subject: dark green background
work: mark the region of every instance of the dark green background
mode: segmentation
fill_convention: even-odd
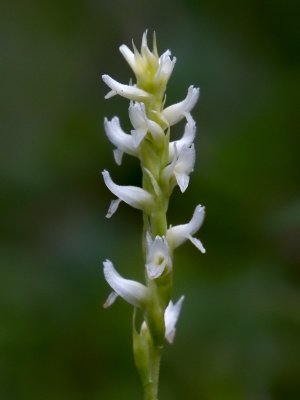
[[[162,363],[161,400],[296,400],[300,398],[300,311],[299,276],[300,247],[299,144],[296,97],[299,93],[299,46],[297,1],[178,0],[170,1],[29,0],[2,4],[0,15],[1,142],[0,147],[1,205],[0,294],[0,400],[134,400],[142,397],[131,354],[131,307],[119,299],[109,311],[101,308],[110,290],[102,275],[102,261],[109,257],[123,275],[142,280],[143,270],[140,238],[142,214],[123,204],[111,221],[104,217],[112,196],[102,182],[101,170],[108,168],[116,182],[123,184],[140,184],[140,174],[135,160],[125,157],[122,167],[115,166],[110,145],[103,131],[103,118],[119,115],[124,128],[129,129],[126,100],[119,98],[104,100],[107,89],[99,77],[105,72],[126,84],[133,75],[117,49],[120,44],[130,44],[132,37],[138,46],[144,29],[156,30],[160,53],[169,48],[178,60],[168,88],[168,104],[182,100],[190,83],[201,87],[201,97],[193,113],[199,129],[196,140],[197,160],[189,188],[183,196],[176,188],[170,205],[169,222],[173,224],[188,222],[197,203],[205,204],[207,211],[205,224],[198,234],[208,251],[203,257],[189,242],[176,251],[174,297],[186,295],[174,345],[166,347]],[[173,137],[179,137],[184,123],[173,129]]]

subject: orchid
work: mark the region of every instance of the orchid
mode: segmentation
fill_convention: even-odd
[[[105,279],[112,290],[104,304],[105,308],[111,306],[119,296],[134,307],[133,328],[133,347],[134,359],[144,390],[145,400],[157,400],[160,359],[164,342],[173,343],[184,298],[182,295],[174,304],[172,300],[173,273],[174,269],[174,250],[188,240],[204,254],[205,249],[201,241],[194,236],[204,222],[205,210],[202,205],[197,205],[190,221],[184,224],[168,227],[167,212],[170,198],[176,184],[182,193],[188,188],[191,174],[194,168],[196,155],[194,142],[196,133],[196,124],[191,114],[199,96],[199,87],[189,86],[186,96],[182,101],[166,106],[166,87],[174,68],[176,60],[168,49],[159,57],[155,34],[153,38],[153,45],[150,51],[146,31],[143,35],[140,51],[133,43],[133,51],[124,44],[120,46],[120,51],[134,74],[134,80],[130,80],[130,84],[121,83],[106,74],[101,77],[110,90],[105,97],[106,99],[118,95],[130,100],[128,112],[132,128],[129,133],[123,130],[119,118],[104,119],[104,129],[107,137],[114,147],[113,155],[117,164],[121,165],[124,154],[137,158],[140,162],[142,174],[142,187],[120,185],[114,182],[107,170],[102,171],[104,183],[115,197],[110,204],[106,217],[110,218],[116,211],[121,201],[140,211],[143,217],[143,241],[145,284],[126,278],[119,274],[110,260],[103,261],[103,271]],[[185,127],[181,138],[172,141],[171,127],[185,118]],[[141,318],[136,318],[137,312]]]
[[[111,143],[115,145],[116,149],[114,150],[114,154],[115,160],[118,165],[121,165],[123,154],[124,153],[134,156],[138,156],[138,150],[134,142],[132,135],[125,133],[120,126],[120,122],[118,117],[114,117],[110,122],[106,117],[104,123],[104,128],[107,136]]]
[[[146,263],[146,268],[149,279],[155,279],[162,275],[165,270],[170,270],[172,266],[172,261],[169,252],[168,244],[165,237],[156,236],[156,238],[150,244],[148,249],[148,253]]]

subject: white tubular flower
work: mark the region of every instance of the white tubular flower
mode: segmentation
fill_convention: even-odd
[[[198,99],[199,95],[199,88],[195,88],[192,86],[190,86],[186,97],[183,101],[180,102],[170,106],[166,108],[162,111],[162,117],[167,121],[170,126],[175,124],[178,122],[183,118],[185,114],[190,112],[196,103]]]
[[[138,54],[134,54],[128,47],[128,46],[123,44],[123,45],[120,46],[119,49],[125,59],[133,71],[136,76],[139,72],[140,62],[139,62],[141,57],[139,53]]]
[[[102,78],[105,83],[111,88],[111,91],[105,96],[105,100],[117,94],[126,98],[137,101],[142,101],[146,99],[151,95],[145,91],[134,86],[126,85],[120,83],[115,80],[108,75],[102,75]]]
[[[123,278],[115,269],[111,261],[107,260],[103,262],[103,269],[104,275],[106,280],[113,290],[104,305],[105,308],[110,306],[116,300],[117,296],[121,297],[129,303],[136,307],[140,307],[143,308],[147,302],[149,294],[149,289],[141,283]]]
[[[160,56],[159,61],[159,65],[158,69],[154,78],[154,82],[160,82],[164,84],[162,85],[166,85],[173,71],[176,61],[176,57],[173,57],[173,59],[171,59],[171,52],[168,50]]]
[[[165,237],[156,236],[156,237],[153,241],[149,240],[149,236],[147,239],[148,243],[148,252],[146,264],[146,268],[149,279],[155,279],[162,275],[165,270],[166,269],[170,270],[172,267],[172,262],[169,253],[169,248],[168,243]]]
[[[106,185],[114,195],[129,205],[135,208],[146,211],[150,208],[153,203],[153,197],[150,193],[143,189],[138,187],[132,186],[122,186],[115,184],[112,180],[108,171],[104,170],[102,174]],[[116,210],[119,204],[114,199],[114,205],[111,205],[110,210],[113,212],[108,213],[110,217]]]
[[[131,132],[135,146],[138,147],[144,138],[148,131],[151,133],[154,138],[160,136],[164,135],[162,128],[154,121],[148,119],[145,110],[145,106],[143,103],[135,102],[131,102],[129,109],[129,117],[132,124],[134,128]]]
[[[104,126],[106,134],[111,143],[117,147],[114,151],[114,157],[117,164],[121,165],[123,153],[126,153],[134,156],[138,156],[138,152],[136,146],[135,148],[133,137],[130,135],[125,133],[122,129],[120,125],[119,118],[114,116],[110,122],[106,117],[104,121]]]
[[[165,337],[167,341],[171,344],[173,343],[176,331],[176,324],[178,320],[182,305],[185,296],[181,296],[179,300],[174,304],[171,300],[165,310],[164,318],[165,320]]]
[[[139,52],[133,44],[134,52],[133,52],[125,45],[121,45],[119,49],[122,54],[129,65],[133,71],[137,78],[142,78],[149,69],[153,69],[157,66],[158,60],[157,51],[155,41],[154,44],[154,48],[152,53],[148,47],[147,40],[147,31],[143,34],[141,48],[141,52]]]
[[[190,240],[203,254],[206,251],[202,244],[200,240],[192,236],[194,234],[198,231],[202,224],[204,219],[205,211],[204,206],[198,205],[195,210],[192,218],[189,223],[175,226],[171,227],[167,230],[166,237],[170,247],[173,249],[177,248],[179,246],[187,240]]]
[[[136,76],[138,82],[143,86],[147,87],[148,84],[155,85],[160,90],[164,90],[172,72],[176,62],[176,58],[171,59],[171,52],[168,50],[159,57],[157,51],[155,35],[153,41],[153,51],[150,51],[147,42],[147,32],[144,32],[142,40],[141,51],[139,52],[133,44],[133,52],[125,45],[120,46],[120,51]]]
[[[169,180],[173,174],[182,193],[187,189],[189,182],[189,175],[193,170],[195,162],[195,149],[193,144],[189,147],[183,146],[179,154],[178,155],[176,143],[174,147],[175,151],[174,158],[171,164],[166,167],[163,172],[163,177],[165,180]]]
[[[178,140],[169,143],[169,162],[170,162],[174,159],[175,151],[175,146],[179,154],[181,152],[183,147],[190,147],[192,144],[195,138],[196,130],[196,124],[192,117],[190,113],[186,113],[185,116],[187,120],[182,138]]]

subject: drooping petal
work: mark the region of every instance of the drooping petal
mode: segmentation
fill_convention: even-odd
[[[146,211],[153,203],[153,197],[150,193],[143,189],[138,187],[132,186],[122,186],[115,184],[112,180],[108,171],[104,170],[102,173],[103,175],[104,181],[106,185],[115,196],[126,203],[135,208]]]
[[[175,155],[175,145],[178,152],[179,153],[180,153],[183,147],[190,147],[192,144],[195,138],[196,130],[196,124],[192,117],[190,113],[186,113],[185,116],[187,120],[184,131],[183,136],[178,140],[169,143],[169,161],[171,162],[173,159]]]
[[[148,241],[148,252],[146,266],[147,274],[150,279],[155,279],[162,275],[166,268],[170,270],[172,266],[171,258],[169,252],[169,248],[168,243],[165,237],[156,236],[156,237],[153,241],[149,243],[149,235],[147,239]]]
[[[111,261],[106,259],[103,263],[104,268],[103,269],[104,275],[106,280],[113,290],[118,295],[124,299],[129,303],[136,307],[144,307],[148,299],[149,292],[148,294],[149,289],[141,283],[123,278],[115,269]],[[115,300],[116,296],[111,294],[105,304],[108,306]]]
[[[118,94],[122,96],[131,100],[141,101],[144,100],[150,96],[150,94],[145,91],[134,86],[127,85],[119,83],[108,75],[102,75],[102,78],[105,83],[111,88],[111,90],[105,97],[106,99]]]
[[[192,218],[189,223],[175,226],[168,229],[166,235],[169,245],[173,249],[175,249],[187,240],[189,240],[203,253],[205,253],[205,249],[199,239],[194,238],[192,235],[198,231],[202,224],[204,219],[205,212],[205,208],[199,204],[195,210]]]
[[[125,133],[120,126],[120,122],[118,117],[113,117],[110,122],[106,117],[104,121],[104,126],[106,134],[111,143],[115,145],[118,151],[114,153],[115,159],[118,165],[122,164],[121,163],[123,152],[134,156],[138,155],[137,147],[136,149],[133,138],[131,135]]]
[[[165,337],[167,341],[171,344],[173,343],[176,331],[176,324],[178,320],[182,305],[185,296],[181,296],[179,300],[174,304],[170,301],[165,311],[164,317],[165,321]]]
[[[184,100],[168,107],[163,110],[162,113],[163,118],[167,120],[170,126],[175,124],[181,120],[185,115],[185,113],[189,113],[197,102],[199,95],[199,88],[195,88],[192,86],[190,86],[186,97]]]

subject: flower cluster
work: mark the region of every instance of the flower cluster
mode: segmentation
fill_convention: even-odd
[[[143,354],[145,359],[150,340],[153,346],[161,346],[164,338],[172,344],[174,338],[175,328],[183,301],[183,296],[174,304],[171,300],[171,294],[174,250],[188,239],[204,254],[205,250],[200,240],[193,236],[201,226],[204,218],[204,207],[198,204],[191,219],[188,223],[176,226],[168,226],[166,216],[170,197],[176,184],[181,192],[185,192],[189,184],[190,175],[193,170],[195,162],[195,149],[194,144],[196,125],[191,115],[191,111],[199,98],[199,89],[192,86],[188,88],[187,95],[181,102],[165,107],[166,96],[165,91],[176,61],[169,50],[159,56],[154,35],[152,52],[147,45],[147,31],[142,38],[141,50],[139,52],[133,43],[133,52],[124,44],[119,49],[135,75],[135,82],[128,85],[120,83],[107,75],[101,76],[111,91],[104,97],[109,98],[117,94],[130,100],[129,109],[129,118],[133,127],[129,134],[122,129],[118,116],[104,120],[104,128],[107,136],[115,148],[113,153],[116,164],[121,165],[124,153],[138,158],[142,169],[143,182],[142,187],[117,185],[112,179],[108,171],[103,171],[104,182],[116,198],[112,200],[107,215],[108,219],[113,215],[122,201],[143,212],[145,265],[146,285],[126,279],[119,274],[110,260],[104,261],[104,276],[113,291],[109,296],[104,306],[109,307],[119,295],[136,308],[142,310],[143,320],[139,333],[134,329],[134,338],[135,360],[138,367],[141,363],[138,354]],[[184,119],[185,122],[184,132],[179,140],[170,141],[170,127]],[[142,338],[148,337],[148,342]]]

